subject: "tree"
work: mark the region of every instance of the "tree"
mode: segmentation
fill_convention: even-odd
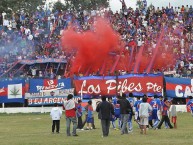
[[[65,3],[66,9],[77,10],[81,9],[79,8],[84,9],[89,9],[87,10],[93,9],[97,9],[103,7],[103,8],[107,8],[109,5],[109,0],[66,0]]]
[[[10,0],[1,0],[0,3],[0,13],[5,12],[7,13],[12,11],[9,9],[10,5],[11,5]]]
[[[45,1],[41,0],[0,0],[0,12],[4,12],[8,13],[20,11],[22,10],[29,13],[32,13],[36,11],[38,7],[40,7],[44,5],[45,3]]]
[[[143,2],[140,0],[138,0],[136,4],[140,10],[141,9],[143,8]]]
[[[58,1],[54,3],[53,7],[53,11],[59,10],[57,11],[63,10],[67,10],[68,9],[68,5],[65,5],[59,1]]]

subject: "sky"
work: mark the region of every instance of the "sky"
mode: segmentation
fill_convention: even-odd
[[[169,6],[169,2],[170,4],[170,5],[175,7],[185,5],[185,6],[188,5],[193,5],[193,0],[147,0],[147,5],[150,5],[151,3],[156,7],[160,7],[165,6],[163,7]],[[121,6],[120,0],[110,0],[110,4],[111,8],[113,11],[120,10]],[[136,8],[136,1],[138,0],[125,0],[127,6],[130,7]]]

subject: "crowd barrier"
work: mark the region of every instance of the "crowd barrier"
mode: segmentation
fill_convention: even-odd
[[[0,108],[0,113],[5,113],[9,114],[14,113],[48,113],[50,112],[52,107],[17,107],[15,108]],[[176,105],[176,108],[177,112],[183,112],[181,113],[186,112],[187,112],[187,110],[186,105]],[[96,107],[96,105],[93,105],[94,110]],[[63,108],[61,107],[60,107],[61,109]],[[93,104],[95,104],[94,102]]]
[[[15,113],[46,113],[50,112],[52,107],[16,107],[14,108],[0,108],[0,113],[8,113],[6,114]]]

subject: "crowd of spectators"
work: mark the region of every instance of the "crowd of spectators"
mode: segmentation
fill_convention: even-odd
[[[157,42],[158,37],[162,28],[165,30],[163,40],[161,46],[165,51],[167,53],[173,53],[177,59],[175,67],[167,66],[162,70],[158,68],[162,71],[173,71],[176,77],[183,76],[190,76],[193,72],[193,36],[192,32],[193,20],[193,10],[192,6],[168,7],[158,7],[156,8],[152,5],[148,7],[145,0],[143,2],[143,6],[135,9],[125,6],[124,0],[120,0],[122,3],[122,10],[114,12],[109,9],[102,8],[97,10],[84,10],[80,9],[75,11],[70,10],[64,11],[55,11],[39,9],[34,13],[29,14],[22,11],[18,13],[13,13],[9,17],[3,13],[0,13],[0,74],[2,74],[13,65],[16,61],[24,59],[56,58],[67,59],[70,54],[65,53],[62,49],[60,39],[63,30],[67,29],[69,25],[72,25],[76,31],[82,32],[91,29],[96,17],[103,17],[107,19],[112,26],[113,29],[119,33],[123,41],[126,41],[125,50],[130,51],[131,47],[135,46],[137,52],[141,46],[145,43],[148,56],[152,54]]]

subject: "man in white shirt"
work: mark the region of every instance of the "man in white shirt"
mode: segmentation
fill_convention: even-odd
[[[147,98],[143,98],[142,101],[141,105],[140,103],[139,112],[140,121],[141,129],[141,134],[146,134],[146,127],[148,124],[148,120],[149,114],[152,110],[152,108],[150,104],[148,103],[147,102]]]

